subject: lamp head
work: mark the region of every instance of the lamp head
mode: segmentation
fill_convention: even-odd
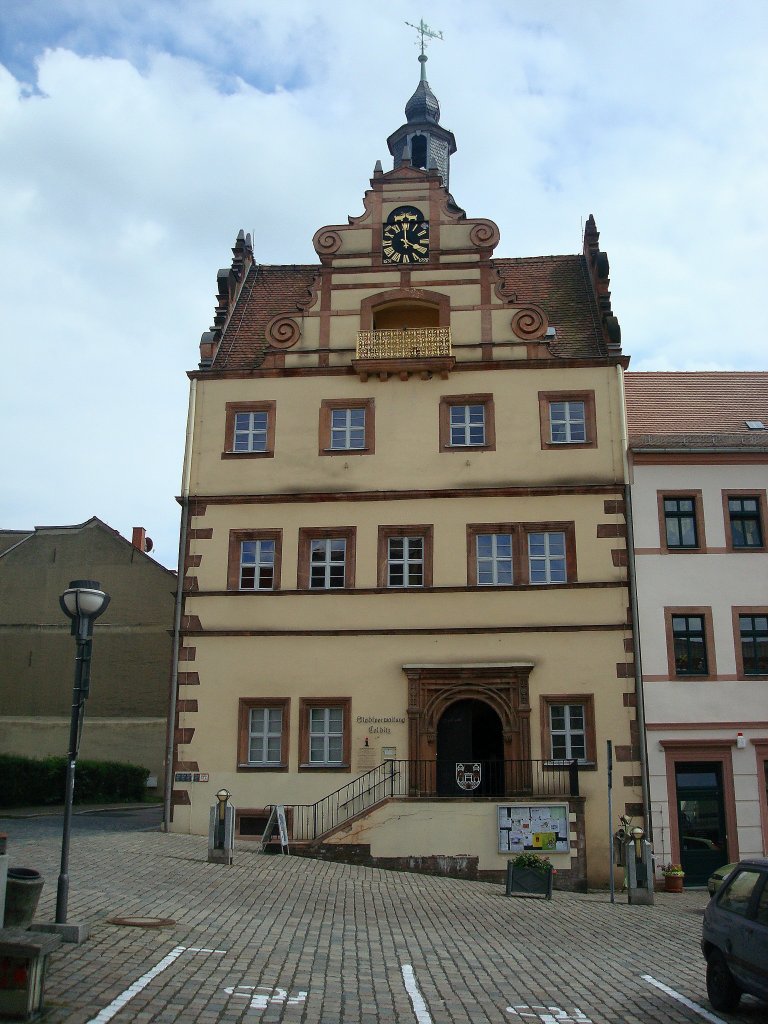
[[[228,790],[223,788],[215,794],[218,801],[223,804],[227,802],[231,794]]]
[[[67,590],[60,596],[59,601],[62,610],[72,621],[72,633],[84,639],[91,635],[93,621],[103,613],[110,602],[110,596],[101,590],[99,582],[94,580],[75,580],[70,582]]]

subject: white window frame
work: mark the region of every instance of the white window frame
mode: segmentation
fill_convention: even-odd
[[[234,415],[233,438],[233,452],[237,453],[246,452],[267,452],[269,437],[269,412],[265,410],[256,410],[254,411],[236,411]],[[239,444],[241,440],[245,442],[244,447]]]
[[[513,558],[513,535],[508,533],[476,533],[475,538],[476,576],[476,585],[487,586],[512,585],[514,581]],[[480,541],[485,538],[491,538],[491,552],[487,555],[480,555]],[[509,540],[509,554],[499,554],[498,548],[501,537]],[[481,581],[481,566],[490,571],[491,581]],[[509,579],[499,580],[499,573],[502,568],[508,570]]]
[[[484,403],[469,403],[465,404],[450,404],[449,409],[449,422],[448,426],[450,447],[478,447],[486,445],[486,412]],[[472,410],[480,410],[480,424],[482,432],[481,440],[471,440],[472,429],[478,427],[478,420],[472,421]]]
[[[425,566],[426,539],[423,535],[392,536],[387,538],[387,587],[396,589],[419,588],[424,586],[426,564]],[[392,570],[393,566],[402,566],[403,583],[392,583]],[[417,584],[409,581],[411,566],[421,568],[421,582]],[[393,541],[402,542],[403,548],[402,557],[392,557],[392,545]],[[411,545],[416,542],[420,543],[421,551],[419,555],[411,555]]]
[[[546,585],[567,582],[567,541],[566,534],[562,531],[533,531],[527,534],[529,583],[536,585]],[[533,538],[544,537],[544,552],[540,554],[533,554],[531,550]],[[552,541],[554,537],[562,538],[562,553],[551,551]],[[543,566],[545,579],[534,579],[534,562]],[[562,579],[553,579],[553,569],[556,563],[562,563]]]
[[[549,402],[550,444],[571,444],[578,443],[582,444],[588,441],[587,433],[586,404],[583,400],[553,400]],[[565,436],[560,438],[555,437],[555,427],[563,429]],[[556,418],[554,409],[558,406],[563,406],[563,415]],[[581,436],[574,436],[574,431],[580,427]],[[581,410],[577,416],[576,412],[577,405]]]
[[[347,542],[345,537],[331,537],[327,538],[311,538],[309,544],[308,586],[312,590],[330,590],[343,589],[346,585]],[[341,545],[342,559],[332,557],[334,550],[333,545]],[[315,570],[322,570],[322,583],[315,583]],[[338,583],[338,573],[332,575],[332,569],[337,569],[341,566],[341,581]]]
[[[331,705],[327,707],[312,707],[308,709],[309,716],[308,729],[308,751],[309,763],[313,765],[319,764],[338,765],[343,764],[344,752],[344,707]],[[340,727],[336,729],[332,728],[330,718],[332,712],[337,712],[340,717]],[[331,742],[336,742],[339,749],[339,758],[331,758]],[[315,742],[318,738],[322,743],[321,757],[315,756]],[[319,728],[314,728],[317,723]]]
[[[576,760],[580,763],[587,763],[587,709],[584,704],[576,703],[553,703],[548,705],[550,742],[550,760],[558,762]],[[564,728],[556,728],[554,723],[553,712],[559,709],[564,709]],[[574,728],[571,719],[571,709],[579,709],[581,716],[581,728]],[[563,737],[565,745],[565,754],[555,754],[555,737]],[[574,755],[573,750],[573,743],[576,738],[580,739],[583,753]]]
[[[283,709],[279,707],[264,707],[249,708],[248,717],[248,765],[282,765],[282,755]],[[269,758],[269,740],[277,737],[277,758]],[[258,758],[253,756],[253,750],[255,742],[260,742],[262,754],[266,754],[266,757]],[[262,725],[260,729],[254,728],[254,718],[257,714],[262,716]],[[278,716],[279,720],[277,728],[273,730],[271,719],[275,712]]]
[[[257,538],[252,540],[244,540],[240,542],[239,581],[239,590],[273,590],[275,582],[275,563],[277,546],[275,540],[266,538],[262,539]],[[255,569],[254,586],[247,586],[243,584],[243,571],[246,567]],[[271,582],[269,586],[261,586],[261,568],[271,568]],[[247,545],[256,545],[255,558],[253,562],[244,560],[245,549]],[[263,557],[264,551],[262,545],[271,546],[271,558]]]
[[[335,408],[330,409],[330,432],[329,445],[332,450],[361,450],[366,448],[366,406],[352,406],[354,407]],[[359,413],[360,423],[353,423],[354,415]]]

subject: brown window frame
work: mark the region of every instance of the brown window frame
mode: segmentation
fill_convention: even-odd
[[[679,490],[671,490],[657,491],[657,497],[660,545],[660,552],[671,554],[693,554],[706,552],[706,541],[702,491],[693,489],[683,489]],[[669,546],[667,542],[666,517],[664,506],[664,501],[674,499],[691,499],[694,504],[694,515],[697,543],[696,547]]]
[[[591,389],[582,391],[548,391],[538,392],[540,430],[541,450],[565,450],[595,448],[598,446],[596,420],[595,392]],[[586,441],[571,441],[555,442],[551,440],[551,421],[550,406],[556,402],[572,402],[584,402],[585,428],[587,436]]]
[[[287,772],[289,767],[290,709],[290,698],[260,697],[258,698],[240,698],[238,704],[238,723],[237,762],[236,771],[241,772]],[[249,762],[247,758],[250,738],[249,721],[250,711],[259,708],[280,708],[282,712],[281,745],[281,760],[273,764]]]
[[[768,515],[766,509],[766,491],[759,489],[729,489],[722,491],[722,501],[723,505],[726,548],[729,553],[741,554],[759,552],[765,552],[768,548]],[[762,544],[758,546],[735,546],[733,542],[730,513],[728,506],[729,498],[755,498],[758,503],[758,516],[762,537]]]
[[[375,453],[375,402],[373,398],[365,399],[333,399],[321,400],[319,419],[318,454],[322,456],[335,456],[368,455]],[[339,409],[364,409],[365,413],[364,439],[365,443],[363,448],[331,448],[331,428],[332,412]]]
[[[708,681],[717,679],[716,653],[713,627],[712,608],[708,606],[676,606],[664,608],[665,633],[667,646],[668,677],[670,681]],[[705,652],[707,660],[707,672],[700,674],[690,673],[678,674],[676,670],[674,635],[672,627],[672,616],[698,616],[703,618]]]
[[[299,718],[299,771],[334,771],[351,772],[351,697],[300,697]],[[309,711],[314,708],[334,708],[341,707],[343,712],[343,738],[342,763],[310,763],[310,744]]]
[[[297,589],[313,593],[326,594],[339,593],[353,588],[355,584],[356,554],[356,527],[349,526],[341,527],[299,527],[298,537]],[[345,558],[344,587],[335,588],[310,588],[311,566],[311,540],[334,540],[343,538],[346,542]]]
[[[276,401],[259,401],[257,402],[227,402],[225,408],[225,432],[224,447],[221,455],[222,459],[274,458],[276,410]],[[234,451],[234,430],[236,414],[244,412],[268,412],[266,450],[262,452],[240,452]]]
[[[419,592],[431,588],[433,584],[433,540],[434,528],[432,524],[400,525],[378,526],[377,572],[377,582],[378,588],[391,592]],[[388,581],[388,542],[391,537],[417,537],[422,536],[424,540],[424,577],[422,586],[418,587],[414,586],[390,587]]]
[[[467,585],[485,590],[491,590],[510,585],[508,584],[479,584],[478,579],[477,553],[476,538],[481,535],[493,535],[510,534],[512,538],[512,586],[519,582],[519,542],[517,538],[519,527],[512,523],[474,524],[467,524],[466,530],[467,538]]]
[[[540,719],[541,757],[546,767],[560,767],[560,761],[552,756],[552,745],[550,707],[557,705],[584,705],[585,760],[578,762],[579,770],[597,770],[597,748],[595,722],[594,693],[568,694],[540,695]]]
[[[739,680],[747,681],[768,679],[768,673],[746,673],[744,668],[743,647],[741,637],[740,620],[741,616],[768,616],[768,608],[764,606],[737,606],[732,608],[732,615],[737,674]]]
[[[262,594],[273,593],[280,589],[281,575],[282,529],[244,529],[242,530],[230,530],[228,547],[227,590],[245,593]],[[257,541],[259,540],[273,540],[275,544],[275,554],[273,587],[269,589],[265,588],[240,588],[240,567],[241,545],[243,541]]]
[[[446,395],[440,396],[439,413],[439,452],[465,453],[475,451],[496,451],[495,414],[494,397],[492,393],[481,393],[479,394]],[[480,445],[451,445],[450,440],[450,411],[453,406],[482,405],[484,409],[484,443]]]

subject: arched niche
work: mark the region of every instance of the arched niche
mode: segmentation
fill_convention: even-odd
[[[425,328],[446,328],[450,326],[450,300],[447,295],[423,289],[393,289],[367,297],[362,300],[360,310],[360,327],[362,331],[379,330],[395,330]]]

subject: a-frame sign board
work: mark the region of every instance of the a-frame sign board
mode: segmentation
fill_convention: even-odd
[[[282,854],[289,854],[288,832],[284,805],[273,805],[262,836],[260,850],[264,852],[273,835],[276,827],[278,831]]]

